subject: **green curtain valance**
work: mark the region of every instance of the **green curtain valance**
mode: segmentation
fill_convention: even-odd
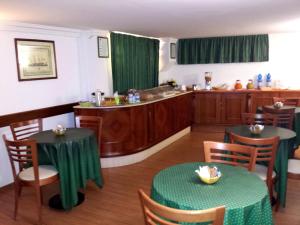
[[[116,33],[110,33],[111,41],[111,51],[113,86],[114,91],[118,91],[119,93],[123,93],[132,88],[137,89],[145,89],[154,87],[158,85],[159,56],[159,40]]]
[[[219,37],[201,38],[183,39],[179,39],[178,41],[177,64],[197,64],[220,63],[229,63],[252,62],[259,62],[268,61],[269,57],[269,44],[268,35],[266,34],[264,35],[258,35],[236,36]]]

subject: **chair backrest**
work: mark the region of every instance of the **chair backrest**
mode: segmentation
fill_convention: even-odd
[[[267,125],[277,126],[277,116],[267,113],[263,114],[247,113],[242,113],[242,123],[246,125],[252,125],[256,124]]]
[[[161,205],[153,200],[140,189],[138,191],[144,216],[145,221],[145,225],[177,225],[182,223],[180,222],[195,223],[206,222],[210,222],[214,225],[222,225],[224,220],[225,207],[223,206],[218,207],[204,210],[184,210],[176,209]]]
[[[39,179],[38,168],[38,163],[37,148],[36,141],[32,139],[18,140],[16,140],[12,141],[7,139],[5,135],[2,135],[6,147],[14,177],[15,181],[17,178],[17,170],[15,166],[15,162],[19,163],[19,167],[20,171],[30,166],[33,166],[35,179],[36,181]]]
[[[257,153],[256,162],[265,162],[268,164],[267,177],[267,182],[272,182],[272,176],[277,149],[278,148],[279,138],[278,136],[269,138],[250,138],[241,136],[231,133],[230,134],[230,139],[231,143],[233,143],[245,145],[254,147],[257,149]]]
[[[36,119],[25,121],[18,122],[10,124],[10,128],[13,135],[14,140],[22,140],[28,138],[28,136],[35,134],[33,133],[41,132],[43,129],[42,123],[42,119],[38,118],[39,119]]]
[[[219,142],[208,141],[204,141],[204,149],[205,161],[208,162],[213,162],[227,164],[235,166],[239,166],[247,168],[250,172],[255,170],[255,161],[257,153],[257,151],[255,147],[248,146],[236,144],[223,143]]]
[[[94,131],[97,138],[98,143],[99,147],[101,143],[102,127],[102,117],[92,116],[77,116],[76,115],[75,120],[76,127],[88,128]]]
[[[300,106],[300,98],[285,98],[277,97],[273,97],[273,103],[279,102],[283,102],[285,104],[283,105],[294,106]]]
[[[275,109],[263,106],[263,111],[264,113],[268,113],[276,116],[277,118],[277,126],[286,128],[291,129],[293,128],[293,122],[295,114],[295,108],[291,108],[285,109],[283,108],[279,109]]]

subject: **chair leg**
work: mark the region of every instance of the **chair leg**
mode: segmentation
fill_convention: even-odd
[[[42,208],[41,197],[41,193],[40,186],[38,186],[36,185],[35,187],[37,202],[38,219],[38,224],[40,225],[42,222]]]
[[[16,220],[18,208],[19,198],[21,194],[22,187],[21,184],[20,185],[17,181],[16,183],[15,181],[14,186],[15,194],[14,192],[15,198],[14,214],[13,216],[14,220]]]

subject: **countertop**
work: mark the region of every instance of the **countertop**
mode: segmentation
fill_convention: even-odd
[[[131,104],[127,103],[127,104],[114,105],[110,106],[94,106],[86,107],[78,105],[73,107],[73,108],[82,109],[104,109],[121,108],[132,107],[144,105],[150,104],[156,102],[162,101],[163,100],[172,98],[183,95],[188,94],[194,92],[192,91],[177,91],[173,94],[168,96],[162,97],[157,98],[145,101],[141,101],[140,103],[135,103]]]

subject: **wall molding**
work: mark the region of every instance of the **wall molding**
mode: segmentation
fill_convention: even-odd
[[[73,102],[75,103],[70,103],[66,104],[53,106],[49,107],[32,110],[9,114],[4,115],[0,116],[0,127],[4,127],[14,122],[22,121],[27,120],[38,118],[44,118],[63,114],[73,112],[73,107],[79,103],[77,102]]]
[[[50,26],[35,24],[16,22],[1,22],[0,25],[0,31],[8,31],[13,32],[30,33],[48,35],[65,36],[77,38],[80,37],[81,32],[83,32],[82,30],[69,28],[62,27]]]

